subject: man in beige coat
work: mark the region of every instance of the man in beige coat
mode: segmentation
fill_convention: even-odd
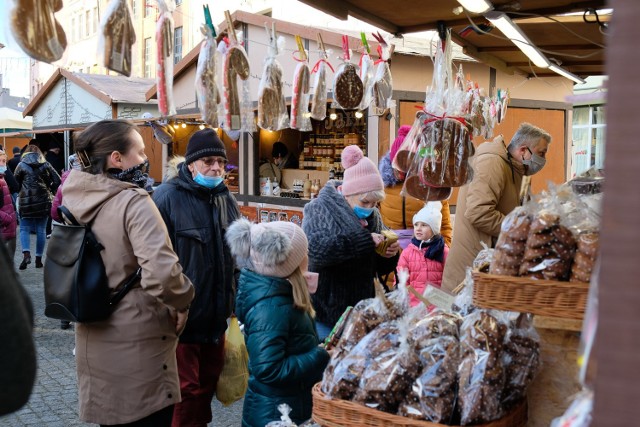
[[[520,191],[524,175],[536,174],[545,164],[545,158],[551,138],[547,132],[528,123],[522,123],[507,148],[501,135],[490,142],[485,142],[478,147],[472,163],[474,174],[472,182],[462,187],[458,195],[454,225],[453,241],[445,267],[442,285],[444,289],[451,291],[464,280],[466,268],[471,266],[474,259],[482,248],[481,241],[493,248],[499,235],[503,218],[521,203]]]

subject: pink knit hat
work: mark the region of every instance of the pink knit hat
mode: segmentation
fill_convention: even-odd
[[[406,125],[402,125],[398,130],[397,135],[390,149],[390,159],[392,163],[401,145],[404,141],[411,128],[411,126]]]
[[[226,239],[233,255],[238,259],[239,263],[249,260],[248,267],[261,275],[284,278],[288,277],[299,267],[306,270],[308,253],[308,240],[301,227],[291,222],[282,221],[254,224],[244,219],[239,219],[230,226],[226,233]]]
[[[384,191],[384,185],[377,167],[369,158],[365,157],[361,149],[356,145],[350,145],[345,148],[342,153],[342,165],[344,168],[344,177],[342,185],[342,195],[347,196],[374,191]]]

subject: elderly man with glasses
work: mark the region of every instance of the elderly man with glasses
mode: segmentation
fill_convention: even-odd
[[[212,129],[204,129],[193,134],[189,140],[184,162],[179,164],[173,178],[162,184],[152,196],[166,224],[175,251],[186,274],[192,282],[196,290],[196,295],[191,305],[186,327],[180,338],[177,350],[178,369],[181,387],[182,401],[174,407],[173,426],[205,426],[212,421],[211,403],[223,364],[225,330],[227,326],[226,320],[232,312],[235,294],[234,261],[225,240],[226,227],[241,216],[236,201],[224,183],[224,175],[227,158],[224,144]]]

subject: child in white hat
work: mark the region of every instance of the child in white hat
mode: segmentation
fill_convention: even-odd
[[[440,288],[445,264],[449,249],[440,233],[442,218],[441,210],[442,206],[441,202],[428,202],[413,218],[414,235],[410,243],[402,253],[397,266],[397,270],[404,269],[409,271],[409,284],[422,295],[428,285]],[[418,298],[411,294],[411,307],[420,304]]]

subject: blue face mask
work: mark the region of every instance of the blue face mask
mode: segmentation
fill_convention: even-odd
[[[220,176],[216,177],[212,177],[203,175],[198,171],[196,176],[194,179],[195,182],[200,185],[211,189],[216,187],[223,182],[223,177]]]
[[[355,205],[353,209],[356,216],[360,219],[365,219],[369,217],[373,213],[374,209],[375,208],[365,208],[358,205]]]
[[[6,170],[7,170],[7,166],[0,166],[0,174],[5,174]]]

